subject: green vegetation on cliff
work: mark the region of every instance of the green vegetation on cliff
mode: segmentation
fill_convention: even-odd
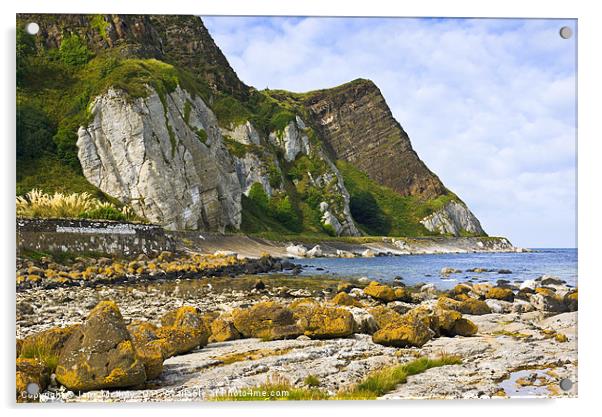
[[[351,213],[360,229],[369,235],[410,236],[430,236],[438,234],[429,231],[420,223],[421,219],[442,208],[447,203],[458,198],[451,192],[435,199],[427,200],[412,196],[402,196],[394,191],[373,181],[365,174],[346,161],[337,161],[336,165],[343,176],[345,184],[351,198],[350,205]]]

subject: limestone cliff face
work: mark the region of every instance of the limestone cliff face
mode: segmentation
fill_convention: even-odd
[[[455,236],[459,236],[464,232],[479,235],[486,235],[481,226],[479,221],[469,209],[462,203],[455,201],[451,201],[440,210],[424,218],[421,222],[429,231],[436,232],[443,234],[451,234]]]
[[[165,105],[155,91],[147,97],[131,101],[124,92],[112,89],[95,100],[91,108],[93,120],[89,125],[79,129],[77,145],[79,149],[78,155],[86,178],[104,192],[132,206],[138,214],[171,229],[199,229],[223,231],[227,226],[238,228],[241,220],[241,189],[232,159],[225,148],[214,114],[199,97],[192,98],[188,93],[178,87],[174,92],[165,96]],[[182,116],[187,101],[191,107],[187,122]]]

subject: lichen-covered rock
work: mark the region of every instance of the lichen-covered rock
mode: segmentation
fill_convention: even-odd
[[[376,343],[386,346],[403,347],[413,346],[417,347],[421,347],[433,337],[434,333],[426,323],[424,317],[420,315],[405,315],[401,319],[386,323],[375,332],[372,336],[372,340]]]
[[[230,315],[226,314],[218,317],[211,323],[211,333],[210,342],[222,342],[232,340],[236,340],[241,338],[241,334],[236,328]]]
[[[444,309],[457,311],[463,314],[478,315],[488,314],[491,313],[491,310],[487,303],[481,300],[477,300],[472,298],[469,298],[463,301],[454,300],[448,297],[440,297],[437,303],[438,306]]]
[[[37,384],[38,393],[44,391],[48,386],[50,379],[50,369],[40,361],[34,358],[16,358],[16,394],[17,402],[33,402],[39,399],[35,396],[36,392],[28,392],[27,388],[29,384]]]
[[[352,283],[343,281],[344,282],[339,283],[337,287],[337,293],[344,292],[348,293],[355,287]]]
[[[374,317],[369,312],[362,308],[350,307],[349,310],[353,316],[354,323],[354,333],[367,334],[371,335],[378,330],[378,326]]]
[[[548,288],[539,287],[535,289],[535,294],[530,295],[530,302],[537,310],[558,313],[560,313],[568,311],[568,306],[564,303],[564,299],[552,290]]]
[[[492,313],[496,313],[501,314],[510,313],[512,310],[514,305],[512,302],[495,299],[486,299],[485,302],[489,307]]]
[[[156,378],[163,372],[163,361],[168,357],[168,353],[164,339],[160,339],[157,334],[157,327],[150,323],[138,321],[132,323],[127,327],[130,334],[137,354],[143,363],[145,368],[145,372],[147,380],[151,380]]]
[[[334,296],[332,300],[332,303],[337,305],[350,306],[361,307],[362,305],[356,298],[351,296],[345,292],[340,292]]]
[[[508,288],[496,287],[492,287],[494,288],[489,289],[485,295],[485,298],[489,299],[493,299],[511,302],[515,301],[514,300],[514,294],[512,290]]]
[[[346,337],[354,333],[355,323],[352,315],[347,309],[326,306],[310,303],[295,305],[292,309],[298,325],[303,330],[303,334],[311,338],[318,339],[328,339],[333,338]]]
[[[160,339],[165,339],[165,352],[170,356],[186,353],[199,347],[203,347],[207,345],[210,334],[210,330],[207,325],[203,316],[197,309],[191,306],[184,306],[166,313],[161,319],[162,326],[157,330],[157,334]]]
[[[395,321],[401,320],[402,315],[398,313],[392,309],[384,306],[379,306],[369,309],[369,312],[373,317],[375,321],[378,328],[384,327],[387,323]]]
[[[472,336],[478,332],[478,327],[471,321],[465,318],[461,318],[454,322],[453,333],[460,336]]]
[[[569,292],[565,295],[563,300],[565,305],[569,311],[573,312],[578,310],[578,290],[574,290]]]
[[[244,337],[255,337],[267,340],[271,340],[293,338],[303,334],[302,329],[296,324],[296,320],[291,309],[287,308],[280,304],[271,301],[258,303],[249,308],[239,309],[233,310],[232,315],[234,326]]]
[[[371,281],[369,285],[364,288],[364,293],[380,301],[385,302],[389,302],[398,300],[405,301],[409,301],[410,297],[409,293],[403,288],[398,288],[394,289],[384,284],[375,281]]]
[[[59,357],[65,344],[70,337],[79,327],[79,324],[65,327],[55,327],[29,336],[21,341],[20,352],[19,356],[44,359],[45,362],[53,361]]]
[[[137,386],[144,383],[146,378],[144,365],[136,353],[130,336],[117,305],[111,301],[102,301],[92,310],[86,320],[68,339],[59,358],[56,373],[56,380],[70,390],[81,391]]]
[[[464,284],[458,284],[449,292],[453,295],[467,294],[472,291],[472,287],[470,285]]]
[[[488,282],[483,282],[485,283],[477,283],[472,286],[472,292],[476,295],[480,297],[485,297],[486,295],[494,286],[493,284]]]

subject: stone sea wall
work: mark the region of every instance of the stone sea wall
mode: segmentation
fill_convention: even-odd
[[[96,253],[122,255],[128,256],[142,253],[149,254],[175,250],[175,243],[173,239],[165,234],[163,228],[153,225],[106,221],[75,220],[65,219],[30,219],[18,218],[16,222],[17,236],[17,251],[30,250],[55,253]]]

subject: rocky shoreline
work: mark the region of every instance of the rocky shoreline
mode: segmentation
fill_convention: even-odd
[[[458,284],[452,291],[442,292],[429,285],[416,287],[390,286],[374,282],[274,274],[270,275],[212,276],[136,282],[125,285],[98,284],[94,286],[22,288],[17,294],[17,366],[17,399],[69,402],[88,401],[184,401],[209,400],[256,387],[273,378],[284,378],[290,390],[320,392],[320,398],[334,398],[382,369],[422,358],[452,355],[462,362],[433,368],[412,376],[378,398],[490,398],[524,396],[575,396],[577,392],[577,291],[550,277],[518,284]],[[92,349],[98,369],[82,371],[80,349]],[[40,384],[42,394],[31,398],[22,395],[29,380]],[[567,392],[559,388],[562,379],[570,379],[574,385]],[[106,327],[95,323],[113,323],[109,328],[121,330],[107,334]],[[41,340],[53,351],[35,350]],[[309,377],[319,382],[308,386]]]
[[[516,247],[507,239],[503,237],[433,237],[411,238],[373,237],[354,237],[335,239],[292,239],[274,240],[248,235],[236,235],[186,232],[166,232],[175,240],[178,249],[207,254],[211,254],[217,251],[232,251],[245,258],[257,258],[267,254],[274,257],[287,258],[335,257],[344,258],[382,256],[393,256],[427,254],[466,253],[516,252],[529,252],[529,249]]]

